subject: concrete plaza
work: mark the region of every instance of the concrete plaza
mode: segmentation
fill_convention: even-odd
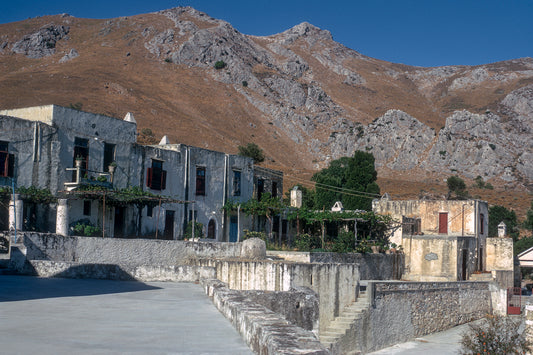
[[[205,294],[200,285],[189,283],[140,282],[79,279],[50,279],[22,276],[0,275],[0,353],[5,354],[225,354],[253,354],[235,329],[214,306]]]

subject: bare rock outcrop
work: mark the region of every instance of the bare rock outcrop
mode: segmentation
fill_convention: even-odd
[[[31,34],[25,36],[14,44],[11,50],[16,53],[23,54],[31,58],[40,58],[51,55],[55,53],[56,43],[60,40],[66,38],[69,32],[70,27],[61,25],[48,25]]]

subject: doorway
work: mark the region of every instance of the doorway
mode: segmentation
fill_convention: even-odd
[[[231,216],[230,219],[229,242],[237,242],[238,236],[238,220],[237,216]]]
[[[163,237],[164,239],[171,240],[175,238],[173,238],[174,226],[174,219],[175,211],[171,210],[165,210],[165,227]]]
[[[115,207],[114,226],[114,237],[118,237],[121,238],[125,236],[124,226],[125,208],[123,207]]]
[[[208,224],[208,229],[207,238],[212,239],[216,239],[216,223],[214,219],[211,219]]]

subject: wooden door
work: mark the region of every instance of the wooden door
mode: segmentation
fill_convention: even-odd
[[[448,213],[446,212],[442,212],[440,213],[439,214],[439,227],[438,225],[439,230],[439,234],[448,234]]]

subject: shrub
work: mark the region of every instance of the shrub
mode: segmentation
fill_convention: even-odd
[[[194,234],[194,238],[203,238],[203,224],[199,222],[195,222]],[[185,234],[185,238],[193,238],[193,221],[189,221],[186,228]]]
[[[355,245],[355,237],[353,232],[341,231],[337,237],[333,241],[331,247],[331,251],[339,253],[346,253],[354,251]]]
[[[215,68],[215,69],[219,70],[224,68],[226,67],[226,63],[224,61],[220,60],[216,62],[214,66]]]
[[[75,235],[88,236],[88,237],[101,235],[102,232],[100,228],[93,226],[91,223],[87,222],[77,222],[73,227],[73,231]]]
[[[245,146],[238,146],[239,154],[239,155],[249,157],[253,159],[255,164],[256,163],[260,163],[264,161],[265,157],[263,151],[257,144],[253,143],[249,143]]]
[[[311,251],[315,249],[321,248],[321,240],[318,236],[314,236],[309,234],[301,234],[295,237],[295,244],[296,248],[300,251]]]
[[[246,81],[242,81],[242,83],[243,87],[247,87],[248,86],[248,82]]]
[[[481,322],[469,325],[469,330],[462,335],[461,344],[461,354],[526,354],[529,350],[529,342],[526,338],[524,333],[519,333],[520,323],[511,319],[510,317],[488,316]]]

